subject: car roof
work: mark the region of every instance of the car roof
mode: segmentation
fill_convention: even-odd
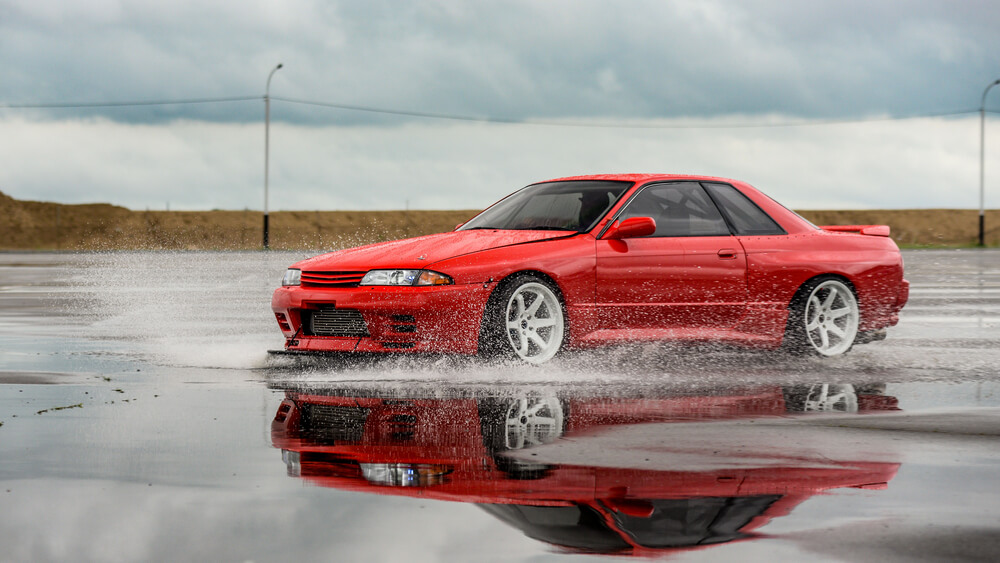
[[[553,179],[546,182],[573,181],[621,181],[641,185],[657,181],[683,181],[716,182],[729,184],[738,188],[790,234],[798,234],[814,231],[816,227],[751,185],[742,181],[721,177],[685,174],[650,174],[627,173],[623,174],[609,174],[583,175]]]
[[[625,173],[621,174],[606,174],[586,175],[566,177],[547,180],[547,182],[564,181],[585,181],[589,180],[606,181],[624,181],[638,183],[644,183],[649,181],[662,180],[684,180],[707,181],[719,181],[732,184],[741,182],[726,178],[709,176],[684,174],[630,173]]]

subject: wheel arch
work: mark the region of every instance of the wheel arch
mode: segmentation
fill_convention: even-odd
[[[532,269],[522,269],[510,273],[500,280],[496,285],[489,299],[494,299],[499,293],[515,280],[518,276],[529,275],[537,277],[550,284],[557,293],[557,295],[565,305],[565,296],[563,290],[555,279],[550,275],[540,270]]]
[[[833,279],[844,282],[849,287],[860,304],[860,298],[857,287],[849,277],[843,274],[834,272],[829,272],[815,275],[807,279],[800,284],[786,306],[790,310],[804,297],[811,285],[819,283],[824,280]]]

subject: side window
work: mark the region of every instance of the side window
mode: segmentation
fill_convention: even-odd
[[[730,234],[727,224],[714,203],[699,184],[694,182],[679,182],[681,183],[658,184],[646,187],[629,202],[619,219],[634,217],[652,217],[656,222],[657,228],[652,237],[726,236]]]
[[[725,184],[711,184],[707,183],[703,185],[723,209],[739,235],[775,235],[786,234],[786,231],[771,218],[752,201],[732,186]]]

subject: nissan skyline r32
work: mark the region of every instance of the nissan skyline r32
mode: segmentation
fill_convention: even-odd
[[[506,356],[537,364],[547,362],[563,349],[581,349],[626,342],[718,342],[836,357],[856,344],[885,338],[885,328],[896,324],[909,293],[901,255],[884,224],[817,227],[744,182],[712,177],[626,174],[571,177],[529,185],[498,202],[451,232],[376,244],[324,254],[291,265],[273,296],[272,307],[289,353],[358,352],[433,352]]]

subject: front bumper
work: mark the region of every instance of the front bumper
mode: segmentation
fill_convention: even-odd
[[[449,286],[407,287],[304,288],[300,286],[280,287],[273,293],[272,307],[286,340],[285,350],[304,352],[429,352],[475,354],[478,350],[479,331],[491,287],[485,283]],[[303,326],[313,312],[330,307],[340,310],[352,310],[360,313],[366,329],[364,335],[311,335],[309,326]]]

